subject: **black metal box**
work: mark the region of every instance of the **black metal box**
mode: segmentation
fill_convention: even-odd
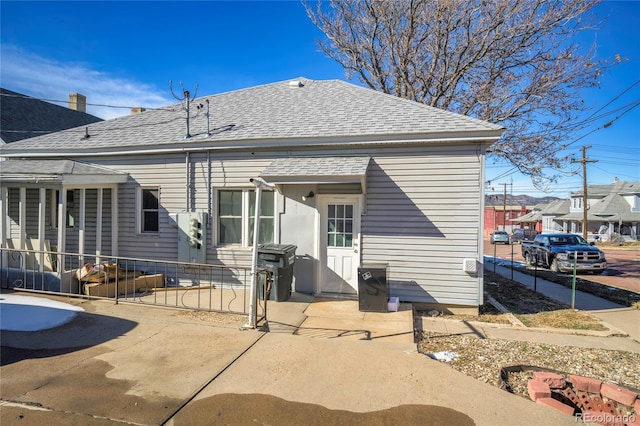
[[[387,270],[387,265],[380,264],[364,265],[358,268],[358,288],[359,310],[367,312],[388,312],[388,293]]]

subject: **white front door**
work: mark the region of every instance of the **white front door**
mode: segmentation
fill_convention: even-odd
[[[328,196],[320,201],[320,248],[321,252],[320,279],[320,293],[326,293],[357,294],[357,272],[360,256],[360,221],[359,196]]]

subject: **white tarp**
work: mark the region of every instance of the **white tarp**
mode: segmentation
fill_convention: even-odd
[[[84,309],[66,303],[50,300],[45,298],[8,294],[0,294],[0,329],[4,331],[38,331],[53,328],[64,324],[70,321],[76,316],[78,312],[84,311]]]

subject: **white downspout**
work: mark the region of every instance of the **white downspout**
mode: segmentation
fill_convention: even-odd
[[[186,211],[189,212],[191,211],[190,188],[190,173],[189,169],[190,163],[190,155],[188,151],[185,154],[185,178],[186,200]]]

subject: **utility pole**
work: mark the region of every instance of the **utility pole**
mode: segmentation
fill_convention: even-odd
[[[587,203],[588,190],[587,189],[587,163],[594,163],[599,160],[589,160],[586,156],[586,150],[592,147],[591,145],[587,146],[584,146],[581,148],[582,152],[582,160],[571,160],[572,163],[576,162],[582,164],[583,172],[583,220],[582,233],[585,240],[587,239],[587,226],[588,222],[587,215],[588,208]]]

